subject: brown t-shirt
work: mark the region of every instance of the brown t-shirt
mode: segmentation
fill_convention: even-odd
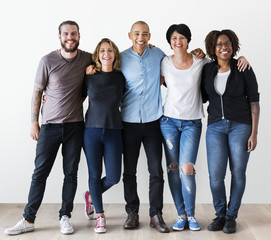
[[[76,57],[69,59],[64,59],[58,51],[54,51],[48,54],[41,59],[38,67],[36,76],[35,83],[45,86],[45,94],[47,97],[46,101],[42,107],[41,114],[42,112],[42,124],[53,123],[61,123],[83,121],[82,88],[86,68],[91,62],[91,54],[78,49]]]

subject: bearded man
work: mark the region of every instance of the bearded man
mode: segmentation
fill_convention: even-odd
[[[59,25],[59,36],[61,48],[50,53],[44,56],[40,61],[37,71],[32,99],[31,120],[31,125],[30,134],[33,140],[37,140],[35,166],[28,197],[28,202],[24,210],[23,218],[14,226],[5,230],[5,234],[14,235],[34,230],[34,223],[36,216],[44,195],[46,182],[54,163],[60,145],[62,145],[63,166],[64,178],[62,192],[62,205],[59,213],[60,225],[60,229],[63,234],[70,234],[75,231],[70,219],[73,208],[73,202],[77,187],[77,175],[83,138],[83,98],[82,89],[85,71],[86,67],[91,64],[91,54],[78,49],[80,37],[79,28],[78,24],[73,21],[65,21]],[[46,100],[41,110],[42,94],[46,94]],[[42,126],[39,125],[39,116],[40,108],[42,116]]]

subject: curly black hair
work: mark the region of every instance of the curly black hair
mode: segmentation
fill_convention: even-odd
[[[221,31],[215,30],[212,31],[206,36],[205,41],[205,45],[207,54],[212,60],[216,60],[217,58],[216,54],[215,53],[216,48],[217,40],[219,36],[224,35],[228,36],[232,44],[232,52],[233,50],[232,58],[236,55],[240,48],[239,41],[238,37],[237,36],[233,31],[228,29],[225,29]]]

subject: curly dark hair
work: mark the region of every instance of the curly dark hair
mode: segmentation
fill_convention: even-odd
[[[240,48],[239,44],[239,40],[237,36],[233,31],[228,29],[225,29],[221,31],[215,30],[212,31],[206,36],[205,41],[205,45],[207,54],[211,59],[212,60],[216,60],[217,58],[216,54],[215,53],[217,41],[218,37],[222,35],[227,35],[230,40],[232,44],[232,49],[233,53],[232,54],[232,58],[236,55]]]

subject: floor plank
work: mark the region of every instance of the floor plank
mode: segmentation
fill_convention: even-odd
[[[64,235],[60,233],[58,215],[60,204],[42,204],[38,212],[35,224],[35,231],[15,236],[8,236],[3,233],[5,229],[15,224],[21,217],[24,208],[24,204],[0,204],[0,240],[8,240],[80,240],[84,239],[101,240],[174,240],[181,239],[194,240],[271,240],[271,204],[243,204],[240,209],[237,221],[237,232],[234,234],[225,234],[221,231],[217,232],[211,232],[207,230],[207,226],[215,216],[212,204],[197,204],[195,215],[201,226],[201,231],[191,231],[188,229],[181,231],[173,231],[172,226],[178,216],[174,204],[165,204],[163,211],[163,218],[172,231],[168,234],[163,234],[150,227],[149,208],[148,204],[141,204],[139,213],[140,225],[138,229],[134,230],[124,230],[122,227],[126,219],[127,215],[123,204],[105,204],[104,208],[105,212],[107,227],[107,232],[104,234],[96,234],[93,229],[97,220],[87,220],[83,213],[84,204],[75,204],[72,216],[72,220],[75,227],[75,233],[71,235]]]

